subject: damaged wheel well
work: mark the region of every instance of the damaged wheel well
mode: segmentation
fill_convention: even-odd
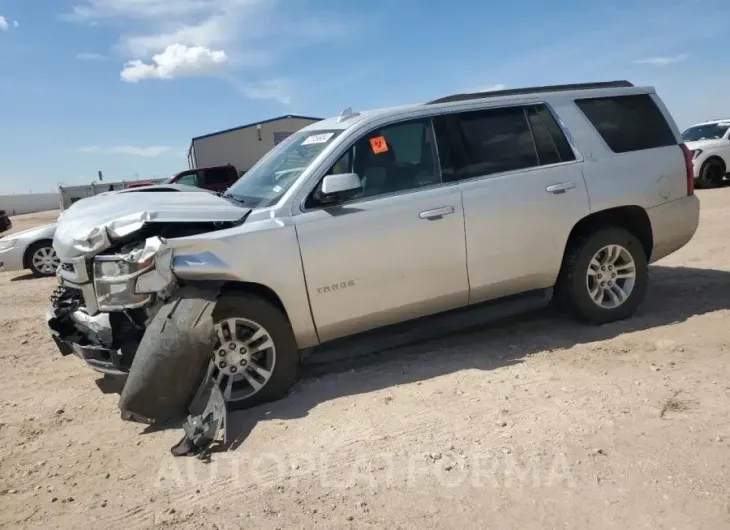
[[[288,314],[284,305],[278,295],[270,288],[262,284],[250,282],[241,282],[229,281],[222,285],[220,289],[220,293],[229,292],[243,292],[253,294],[270,302],[283,312],[288,318]]]

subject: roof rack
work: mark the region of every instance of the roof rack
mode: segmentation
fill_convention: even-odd
[[[517,95],[537,93],[595,89],[606,88],[633,87],[634,85],[628,81],[621,80],[617,81],[586,83],[555,85],[502,90],[459,94],[443,97],[426,103],[426,105],[470,100],[477,99]]]

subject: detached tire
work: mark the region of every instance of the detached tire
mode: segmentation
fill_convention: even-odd
[[[632,316],[645,297],[648,281],[648,262],[645,250],[636,236],[622,228],[605,228],[588,235],[577,238],[568,248],[556,288],[558,301],[564,309],[580,320],[594,324],[601,324],[626,319]]]
[[[217,340],[215,353],[219,376],[223,376],[222,385],[229,410],[240,410],[280,399],[286,395],[297,380],[299,364],[299,352],[291,325],[283,310],[265,299],[249,293],[232,291],[223,293],[217,303],[213,312]]]
[[[148,326],[138,347],[119,401],[119,408],[125,413],[156,422],[167,422],[187,417],[189,405],[202,380],[209,363],[215,341],[212,314],[216,299],[216,293],[188,287],[179,290],[174,298],[160,309]]]

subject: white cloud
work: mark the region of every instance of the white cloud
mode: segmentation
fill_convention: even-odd
[[[122,145],[110,147],[88,146],[82,147],[78,149],[79,152],[87,154],[115,154],[135,156],[146,157],[157,157],[170,152],[173,151],[173,147],[165,146],[135,147],[136,146]]]
[[[288,106],[292,100],[292,90],[291,83],[286,79],[273,79],[255,83],[234,83],[241,93],[250,99],[267,100],[274,100]]]
[[[75,0],[75,6],[62,18],[86,24],[103,24],[111,28],[122,28],[112,52],[126,60],[120,75],[124,82],[137,82],[144,79],[172,79],[185,76],[220,74],[224,69],[243,79],[260,79],[260,75],[252,75],[255,69],[270,66],[287,53],[301,47],[345,37],[355,30],[352,21],[324,13],[309,1],[269,0]],[[247,97],[290,101],[289,90],[280,80],[249,83],[238,90]]]
[[[0,16],[0,31],[5,31],[9,30],[12,25],[13,28],[17,28],[21,25],[20,24],[17,20],[10,21],[4,16]]]
[[[650,57],[639,59],[633,61],[634,64],[640,64],[653,66],[662,67],[683,62],[689,58],[689,54],[679,54],[681,55],[669,56],[660,56]]]
[[[191,25],[180,25],[173,30],[150,34],[127,36],[123,37],[120,46],[123,51],[138,57],[146,57],[154,53],[162,52],[169,46],[175,44],[182,44],[187,46],[208,48],[226,43],[231,41],[235,31],[232,25],[232,21],[223,16],[213,16],[197,24]]]
[[[102,61],[108,59],[105,55],[97,53],[79,52],[81,53],[77,53],[76,58],[80,60],[91,61]]]
[[[118,17],[141,19],[151,19],[163,17],[176,17],[205,12],[209,3],[214,0],[86,0],[74,6],[71,12],[64,15],[64,19],[76,21],[93,21],[101,19],[113,19]]]
[[[151,63],[146,63],[141,60],[128,61],[120,75],[121,79],[126,82],[134,83],[147,79],[172,79],[181,77],[204,76],[219,73],[227,66],[228,60],[226,53],[221,50],[212,50],[202,47],[190,47],[180,44],[174,44],[169,46],[160,54],[153,56]]]

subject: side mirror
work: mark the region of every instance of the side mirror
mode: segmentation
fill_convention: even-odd
[[[352,199],[358,195],[362,190],[362,185],[360,177],[355,173],[345,173],[341,174],[334,174],[325,176],[322,182],[320,190],[318,194],[321,201],[328,203]]]

